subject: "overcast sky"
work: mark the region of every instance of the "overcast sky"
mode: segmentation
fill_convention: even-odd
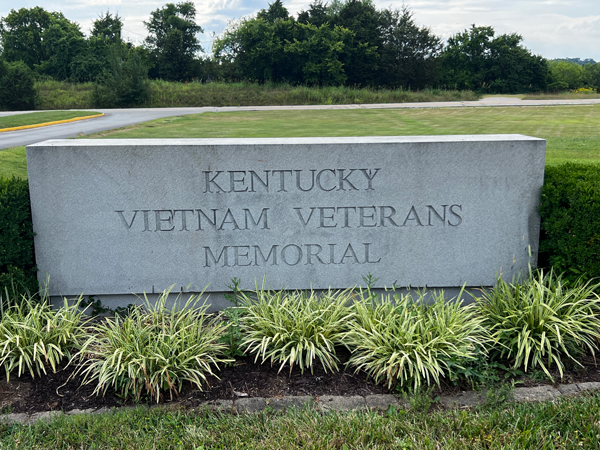
[[[468,28],[472,24],[479,26],[492,26],[497,34],[516,32],[524,37],[523,44],[535,54],[541,55],[549,59],[567,57],[592,58],[600,63],[600,0],[575,0],[571,1],[553,0],[416,0],[405,4],[414,12],[414,18],[418,24],[430,27],[434,33],[445,39]],[[83,32],[88,34],[94,19],[107,10],[119,14],[124,23],[124,38],[136,43],[141,43],[147,34],[143,22],[149,19],[150,12],[161,7],[170,1],[152,0],[23,0],[13,3],[8,0],[0,0],[0,16],[5,17],[10,11],[10,7],[17,4],[16,8],[40,6],[49,11],[61,11],[68,19],[79,23]],[[254,14],[260,9],[268,7],[269,0],[194,0],[197,8],[197,21],[206,32],[199,36],[206,50],[210,50],[212,35],[222,33],[230,20]],[[292,14],[307,8],[311,0],[283,0],[284,4]],[[378,8],[402,8],[403,0],[374,0]]]

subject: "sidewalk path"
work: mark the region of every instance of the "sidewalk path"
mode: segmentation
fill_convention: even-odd
[[[273,106],[215,107],[150,108],[116,109],[93,109],[106,115],[94,119],[30,129],[2,133],[0,137],[0,149],[32,144],[46,140],[71,138],[123,127],[152,120],[168,117],[209,112],[304,110],[376,109],[404,109],[437,108],[484,107],[513,107],[600,104],[600,99],[548,100],[523,100],[513,97],[490,97],[475,101],[436,102],[418,103],[353,104],[349,105],[309,105]],[[0,112],[0,116],[20,114],[28,111]]]

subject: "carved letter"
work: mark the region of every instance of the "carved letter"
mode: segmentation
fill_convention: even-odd
[[[154,210],[155,213],[156,227],[155,231],[173,231],[175,227],[173,223],[173,210]],[[167,222],[170,228],[164,229],[162,227],[162,222]],[[168,213],[168,217],[163,218],[160,213]]]
[[[303,224],[305,226],[308,224],[312,217],[313,213],[316,208],[312,207],[309,209],[311,210],[309,215],[307,219],[305,221],[302,215],[301,210],[303,208],[293,208],[296,212],[300,220]]]
[[[462,218],[459,214],[454,211],[455,206],[456,207],[461,211],[462,211],[462,205],[455,204],[451,206],[450,206],[449,210],[451,214],[455,216],[458,220],[457,223],[451,223],[449,219],[448,222],[449,225],[454,227],[460,225],[462,222]]]
[[[118,213],[123,223],[127,229],[131,229],[132,226],[135,219],[137,215],[138,210],[134,210],[133,212],[134,212],[131,222],[128,223],[123,214],[124,210],[119,210],[121,211],[114,211]]]
[[[292,174],[292,170],[273,170],[272,172],[273,174],[278,173],[280,174],[280,189],[276,192],[288,192],[285,188],[285,174],[287,173]]]
[[[269,175],[269,171],[265,169],[265,177],[266,181],[263,181],[258,175],[255,171],[250,171],[250,179],[251,187],[250,192],[255,192],[254,184],[254,180],[257,179],[266,189],[268,193]]]
[[[231,186],[230,192],[245,192],[249,191],[247,185],[245,188],[241,189],[242,188],[237,188],[235,185],[241,183],[243,187],[245,184],[245,177],[246,171],[229,171],[230,177],[230,188]],[[242,178],[236,178],[237,173],[238,174],[242,174]]]
[[[316,177],[317,185],[320,189],[327,192],[331,191],[335,189],[335,182],[334,180],[334,185],[329,189],[325,189],[322,185],[321,181],[321,177],[325,172],[329,172],[334,175],[333,176],[335,181],[335,170],[329,169],[324,169],[319,172]]]
[[[202,171],[205,175],[205,189],[204,193],[210,193],[214,192],[211,189],[211,184],[213,184],[219,190],[215,191],[218,193],[225,192],[227,192],[220,187],[215,180],[224,171],[216,171],[216,174],[211,178],[210,174],[211,176],[212,171]]]
[[[150,231],[149,226],[149,214],[150,210],[142,210],[144,218],[144,232],[146,231]]]
[[[272,265],[278,265],[277,260],[277,253],[278,245],[273,245],[268,254],[266,258],[262,252],[262,251],[258,245],[254,245],[255,254],[254,263],[255,266],[259,265],[258,260],[259,262],[259,254],[261,259],[261,264],[266,263],[272,256],[273,260]]]
[[[174,213],[181,212],[182,222],[182,226],[180,231],[189,231],[187,228],[186,212],[191,212],[193,215],[194,211],[195,210],[174,210]]]
[[[307,261],[304,265],[312,265],[312,256],[314,256],[321,264],[325,264],[325,262],[318,256],[319,254],[322,250],[322,246],[317,244],[306,244],[307,250]],[[316,253],[312,253],[312,247],[317,247],[317,249]]]
[[[381,260],[381,258],[380,258],[375,261],[371,261],[370,258],[370,250],[369,248],[372,243],[363,243],[364,247],[364,251],[365,259],[364,263],[379,263]]]
[[[205,262],[204,267],[211,267],[209,257],[209,255],[212,260],[213,264],[217,265],[223,257],[223,267],[228,266],[228,246],[224,246],[221,251],[218,258],[215,257],[212,251],[209,247],[204,247],[205,253]]]
[[[320,215],[320,223],[319,227],[322,228],[333,228],[337,227],[337,223],[327,225],[326,223],[325,225],[325,220],[334,220],[334,215],[336,208],[334,207],[319,207]],[[329,216],[325,216],[325,210],[331,210],[332,212],[333,213]]]
[[[250,209],[244,209],[245,215],[245,229],[249,229],[249,220],[252,225],[257,226],[262,219],[263,223],[261,229],[269,229],[268,224],[267,217],[267,213],[270,208],[263,208],[259,217],[256,221],[251,213]],[[264,215],[264,220],[263,218]]]
[[[223,230],[225,225],[228,224],[232,224],[233,226],[232,230],[236,230],[240,228],[239,227],[232,212],[230,208],[228,208],[226,213],[224,217],[218,230]]]
[[[302,259],[302,255],[303,253],[301,248],[297,245],[293,244],[286,245],[288,246],[283,247],[281,254],[283,260],[285,264],[292,266],[297,265],[300,261]],[[286,256],[286,250],[291,247],[292,247],[296,249],[297,253],[297,258],[295,262],[289,262],[287,257]]]
[[[339,183],[338,190],[345,190],[344,187],[344,183],[348,183],[348,184],[351,188],[351,190],[358,190],[347,178],[357,169],[348,169],[351,171],[345,176],[343,175],[345,170],[346,169],[338,169],[339,175]]]
[[[356,207],[339,207],[338,206],[337,211],[343,210],[341,211],[344,211],[344,225],[341,227],[344,228],[349,228],[349,210],[353,210],[354,212],[356,211]]]
[[[216,212],[219,210],[215,209],[211,209],[213,218],[212,217],[212,221],[208,216],[203,210],[199,209],[197,209],[198,219],[198,228],[196,231],[204,229],[202,227],[202,215],[207,220],[210,225],[212,225],[215,230],[217,229]]]
[[[391,206],[380,206],[380,226],[385,227],[385,221],[388,220],[393,225],[397,227],[398,227],[398,225],[392,218],[396,213],[396,209]],[[389,214],[386,214],[386,210],[389,210]]]
[[[348,244],[348,245],[339,263],[340,264],[345,264],[345,258],[351,258],[352,262],[360,264],[360,262],[357,257],[355,252],[351,244]]]
[[[429,210],[428,215],[428,226],[433,226],[431,222],[432,218],[432,211],[437,217],[437,218],[441,220],[444,226],[446,225],[446,209],[448,205],[441,205],[443,208],[443,216],[438,213],[432,205],[426,205]]]
[[[375,227],[377,226],[377,222],[375,218],[376,212],[376,207],[374,206],[360,206],[362,207],[358,207],[359,211],[360,223],[359,227]],[[368,210],[366,209],[371,209],[373,210],[371,214],[369,215],[365,214],[365,210]],[[365,219],[369,219],[373,221],[373,223],[367,224],[365,224]]]
[[[373,174],[372,169],[360,169],[367,179],[368,183],[368,188],[367,186],[366,190],[375,190],[372,186],[372,181],[373,179],[377,174],[380,169],[376,168],[374,173]]]
[[[295,170],[296,176],[296,185],[298,189],[304,192],[307,192],[313,189],[315,184],[315,174],[316,170],[310,170],[311,174],[311,186],[307,189],[302,188],[300,180],[301,176],[300,177],[301,172],[304,172],[301,170]]]
[[[247,264],[244,264],[240,263],[239,259],[240,257],[247,258],[249,257],[249,252],[250,246],[233,246],[234,252],[234,266],[248,266],[252,265],[250,260]],[[240,253],[240,249],[244,249],[247,251],[244,253]]]
[[[418,215],[414,206],[412,206],[402,226],[406,226],[407,221],[412,220],[416,220],[418,225],[419,226],[423,226],[421,221]],[[414,218],[410,216],[414,214]]]

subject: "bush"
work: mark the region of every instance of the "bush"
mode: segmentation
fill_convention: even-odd
[[[559,166],[546,168],[544,185],[542,191],[540,207],[541,223],[540,252],[540,266],[551,265],[556,273],[565,273],[566,281],[573,282],[582,275],[591,278],[600,277],[600,215],[600,164],[577,164],[569,163]]]
[[[261,358],[262,362],[269,360],[280,365],[279,372],[286,364],[290,364],[290,374],[295,364],[299,365],[302,373],[309,367],[312,373],[315,360],[319,361],[325,370],[333,371],[338,369],[338,359],[335,352],[335,346],[342,343],[341,339],[353,314],[347,307],[349,300],[348,292],[325,292],[319,299],[314,292],[294,292],[257,290],[255,300],[251,300],[246,294],[242,292],[241,309],[241,330],[244,337],[241,346],[248,353],[255,356],[255,361]]]
[[[97,382],[94,393],[105,392],[110,385],[127,397],[133,395],[139,400],[144,391],[158,402],[165,391],[169,392],[171,399],[180,392],[185,380],[201,389],[207,375],[215,375],[212,367],[218,368],[218,363],[230,361],[221,356],[227,345],[218,342],[226,327],[223,323],[217,323],[215,319],[209,320],[205,313],[207,306],[196,308],[200,297],[191,296],[185,304],[181,305],[178,297],[170,311],[165,307],[170,291],[164,291],[154,305],[145,298],[145,307],[135,305],[124,319],[118,316],[93,327],[92,335],[84,345],[81,353],[84,363],[80,369],[84,376],[84,383]]]
[[[12,301],[10,305],[2,307],[3,313],[0,323],[0,335],[2,339],[0,346],[0,364],[5,370],[7,382],[12,371],[16,369],[19,377],[27,370],[34,379],[35,374],[47,373],[46,368],[48,364],[55,373],[58,365],[65,360],[70,360],[83,342],[86,334],[83,329],[82,312],[78,309],[81,298],[69,305],[66,299],[63,307],[57,310],[52,309],[46,296],[42,295],[42,302],[36,302],[30,297],[24,297],[18,301]]]
[[[600,285],[579,282],[569,289],[563,283],[560,277],[551,272],[545,276],[541,270],[537,273],[531,273],[523,283],[510,284],[498,278],[497,286],[478,301],[484,320],[483,324],[491,333],[494,344],[492,351],[492,357],[507,359],[514,369],[542,369],[551,379],[550,368],[556,365],[562,378],[565,358],[581,366],[577,359],[586,349],[594,353],[600,338],[600,298],[594,292]]]
[[[384,381],[388,387],[411,385],[414,390],[418,389],[424,380],[428,386],[434,382],[438,385],[441,377],[450,377],[457,368],[456,360],[474,360],[479,356],[477,352],[487,341],[487,333],[484,329],[473,305],[462,306],[462,302],[446,301],[443,292],[433,292],[434,302],[430,305],[424,304],[424,293],[420,292],[416,301],[410,294],[394,299],[389,296],[368,301],[362,300],[355,303],[354,307],[355,315],[348,331],[344,337],[344,343],[353,354],[346,365],[367,372],[377,382]]]
[[[26,64],[21,61],[7,63],[0,59],[0,109],[9,110],[22,110],[35,109],[37,97],[37,91],[34,86],[34,77],[32,72]]]
[[[23,294],[35,293],[40,289],[36,277],[33,232],[30,204],[28,182],[17,178],[8,179],[0,177],[0,303],[8,297],[17,300],[21,299]]]

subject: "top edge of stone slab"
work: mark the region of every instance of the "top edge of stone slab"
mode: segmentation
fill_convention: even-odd
[[[362,144],[385,143],[423,143],[442,142],[446,143],[461,142],[496,142],[501,141],[505,142],[516,141],[545,141],[544,139],[518,134],[485,134],[483,135],[437,135],[415,136],[371,136],[349,137],[313,137],[259,138],[179,138],[127,139],[79,139],[75,140],[69,139],[49,140],[27,146],[28,148],[37,147],[59,147],[122,146],[136,145],[153,146],[163,146],[167,144],[171,146],[196,145],[261,145],[298,144],[302,145],[313,144]]]

